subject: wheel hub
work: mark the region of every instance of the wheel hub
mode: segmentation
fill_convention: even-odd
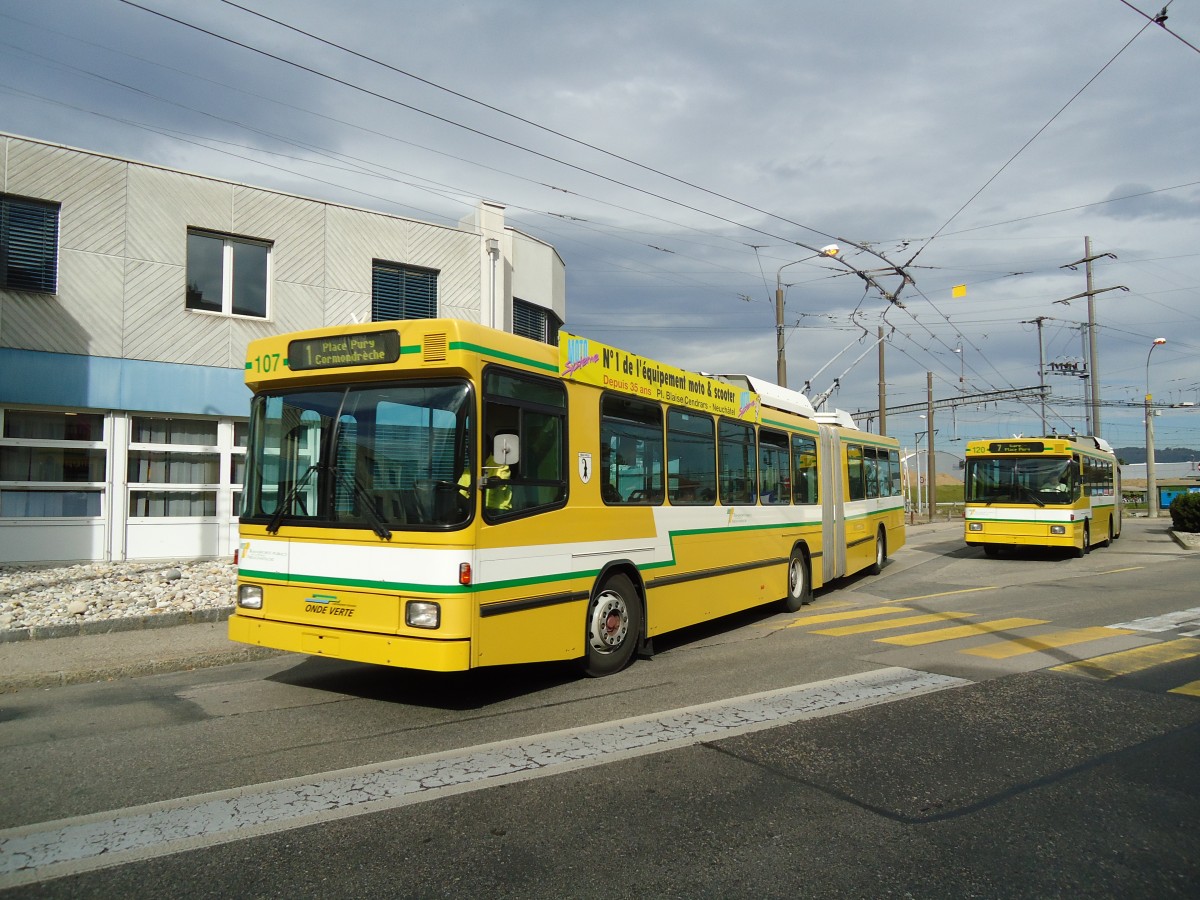
[[[612,652],[623,644],[629,629],[629,613],[622,598],[613,593],[603,593],[598,599],[591,617],[589,631],[589,643],[595,651],[603,653]]]

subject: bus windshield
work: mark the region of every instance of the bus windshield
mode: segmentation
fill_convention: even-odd
[[[1024,503],[1042,506],[1072,504],[1080,498],[1077,469],[1071,457],[987,457],[966,460],[966,503]]]
[[[473,445],[472,393],[466,381],[452,380],[420,384],[332,386],[300,391],[258,394],[253,400],[242,513],[242,521],[265,523],[272,534],[284,525],[372,528],[381,538],[389,538],[392,530],[458,527],[468,522],[473,508],[470,449]]]

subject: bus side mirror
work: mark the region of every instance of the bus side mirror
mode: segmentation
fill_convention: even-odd
[[[493,441],[492,456],[497,465],[516,465],[519,461],[519,440],[517,434],[501,434],[495,436]]]

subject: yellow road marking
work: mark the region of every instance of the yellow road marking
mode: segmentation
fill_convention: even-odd
[[[875,631],[893,629],[914,625],[928,624],[950,620],[968,618],[975,614],[954,612],[939,613],[883,620],[818,630],[811,633],[830,636],[840,636],[867,633]]]
[[[1005,659],[1024,654],[1122,635],[1137,633],[1132,630],[1103,627],[1093,627],[1065,631],[1031,637],[1017,637],[1012,639],[960,651],[964,653],[994,659]]]
[[[846,612],[820,614],[799,618],[790,623],[787,627],[796,627],[838,621],[843,621],[885,614],[892,614],[902,607],[884,606],[871,608],[845,611]]]
[[[1051,671],[1073,672],[1087,675],[1104,680],[1135,673],[1154,666],[1200,656],[1200,639],[1183,638],[1158,644],[1154,644],[1053,667]]]
[[[1123,572],[1139,570],[1145,568],[1144,566],[1132,566],[1130,567],[1119,568],[1100,572],[1099,574],[1111,574]]]
[[[890,603],[911,603],[917,601],[960,594],[999,589],[999,585],[994,586],[990,586],[948,591],[888,601]]]
[[[1185,695],[1200,697],[1200,681],[1195,681],[1170,690],[1169,692]]]
[[[918,633],[877,639],[878,643],[887,643],[902,646],[917,646],[1028,626],[1047,624],[1047,620],[1020,618],[1009,618]]]

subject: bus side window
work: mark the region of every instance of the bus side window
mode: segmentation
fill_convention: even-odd
[[[708,415],[671,408],[667,414],[667,452],[668,496],[672,505],[711,505],[715,499],[716,477],[715,421]]]
[[[787,438],[784,434],[763,429],[759,435],[760,497],[763,505],[784,505],[791,502],[790,468]]]
[[[657,505],[663,502],[664,455],[663,444],[664,433],[661,406],[612,393],[602,396],[600,411],[601,471],[601,492],[604,502],[614,504]]]
[[[718,460],[720,475],[720,501],[722,505],[751,505],[755,503],[757,480],[757,457],[755,451],[755,436],[753,426],[739,421],[723,420],[719,423]]]
[[[861,500],[865,498],[863,446],[855,444],[845,445],[848,490],[847,499],[852,500]]]
[[[566,461],[566,392],[561,382],[490,366],[483,373],[483,463],[480,474],[495,482],[489,504],[488,484],[484,485],[484,519],[490,522],[556,508],[565,502],[567,496]],[[501,467],[494,459],[489,463],[493,448],[490,441],[497,434],[516,435],[518,449],[516,464]],[[508,469],[506,479],[501,468]]]
[[[817,450],[815,438],[794,434],[791,439],[792,447],[793,487],[793,501],[798,504],[811,504],[819,502],[817,459]]]

